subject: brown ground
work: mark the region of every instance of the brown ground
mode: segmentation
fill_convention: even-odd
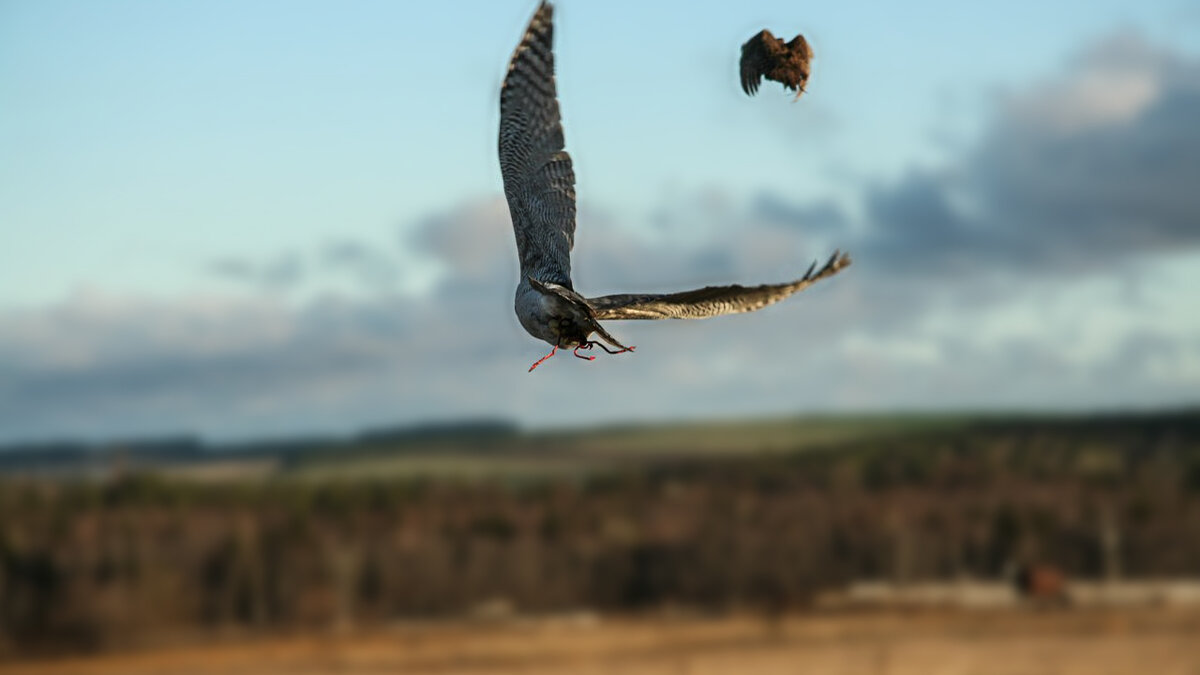
[[[158,650],[88,659],[41,661],[0,666],[0,672],[45,675],[139,675],[145,673],[255,673],[437,673],[442,675],[496,673],[591,673],[712,675],[798,673],[829,675],[972,675],[1105,674],[1200,675],[1200,611],[1147,611],[1119,612],[1045,611],[880,613],[798,616],[773,626],[755,618],[598,620],[583,618],[484,624],[408,625],[366,633],[257,640],[204,648]]]

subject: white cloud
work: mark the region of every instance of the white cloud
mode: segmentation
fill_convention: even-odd
[[[1077,58],[1068,72],[1053,80],[1010,98],[1005,113],[1013,119],[1041,127],[1059,134],[1085,131],[1092,128],[1130,123],[1161,95],[1171,62],[1169,55],[1155,50],[1136,33],[1122,32],[1094,44]]]

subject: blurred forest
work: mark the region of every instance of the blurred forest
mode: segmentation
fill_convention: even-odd
[[[69,448],[88,470],[50,471],[31,463],[37,450],[11,448],[0,457],[0,658],[186,642],[233,634],[371,626],[400,619],[579,610],[634,612],[671,608],[705,611],[758,610],[773,613],[805,609],[817,593],[861,579],[915,580],[1006,577],[1020,563],[1052,564],[1073,578],[1197,576],[1200,561],[1200,412],[1103,417],[803,421],[769,425],[525,434],[504,425],[367,434],[348,441],[250,447],[218,453],[183,441],[183,459],[143,464],[109,450],[101,474],[85,448]],[[217,463],[251,466],[244,472],[204,473],[203,465]],[[460,472],[460,468],[503,461],[504,470]],[[358,461],[360,471],[336,470]]]

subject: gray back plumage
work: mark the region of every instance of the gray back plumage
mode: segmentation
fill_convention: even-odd
[[[522,278],[530,277],[571,287],[570,251],[573,245],[576,212],[575,179],[571,158],[564,149],[564,138],[555,87],[553,47],[553,6],[542,2],[511,58],[500,96],[499,157],[504,186],[519,255]]]

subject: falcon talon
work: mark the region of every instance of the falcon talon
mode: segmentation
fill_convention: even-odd
[[[598,346],[608,353],[613,355],[627,352],[631,352],[635,350],[635,346],[626,347],[616,350],[611,349],[602,343],[594,341],[587,343],[586,349],[590,349],[594,346]]]

